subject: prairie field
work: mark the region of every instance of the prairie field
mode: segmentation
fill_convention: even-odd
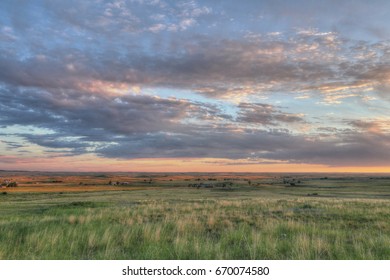
[[[6,179],[17,181],[17,187],[0,189],[0,259],[105,259],[109,260],[130,259],[321,259],[390,259],[390,176],[362,174],[303,174],[173,173],[50,173],[28,172],[0,172],[0,183]]]

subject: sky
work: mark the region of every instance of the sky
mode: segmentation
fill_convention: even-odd
[[[176,1],[160,0],[49,0],[1,0],[0,5],[0,169],[9,170],[76,171],[235,172],[390,172],[390,0],[334,0],[320,1],[298,0],[217,1],[197,0]]]

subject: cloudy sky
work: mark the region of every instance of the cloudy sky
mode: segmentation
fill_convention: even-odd
[[[333,171],[390,172],[390,0],[334,0],[320,1],[298,0],[218,1],[196,0],[177,1],[159,0],[66,0],[1,0],[0,5],[0,169],[38,170],[113,171],[290,171],[298,172]]]

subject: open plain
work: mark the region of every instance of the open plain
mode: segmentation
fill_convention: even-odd
[[[0,172],[0,183],[5,180],[18,182],[16,187],[2,187],[0,194],[0,259],[318,259],[390,259],[390,177],[385,175],[353,174],[275,174],[237,173],[70,173],[9,172]]]

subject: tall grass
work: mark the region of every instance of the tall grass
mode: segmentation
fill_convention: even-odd
[[[255,196],[251,198],[239,199],[232,197],[205,197],[201,200],[198,194],[193,195],[183,188],[174,193],[165,192],[160,198],[154,197],[144,200],[144,193],[124,192],[118,196],[108,192],[95,198],[86,194],[60,197],[37,204],[36,199],[43,199],[42,194],[38,197],[31,194],[9,196],[2,199],[0,209],[5,210],[0,218],[0,259],[7,259],[390,259],[390,210],[388,200],[374,199],[354,199],[274,197],[267,198]],[[17,207],[6,208],[12,205]]]

